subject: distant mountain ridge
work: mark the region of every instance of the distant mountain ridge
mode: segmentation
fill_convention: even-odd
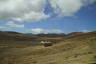
[[[58,34],[33,34],[29,33],[31,34],[26,34],[12,31],[0,31],[0,40],[31,40],[29,41],[33,40],[32,41],[37,39],[41,37],[54,37],[52,38],[57,37],[73,37],[74,36],[87,34],[96,33],[96,31],[86,32],[74,32],[67,34],[62,33]]]

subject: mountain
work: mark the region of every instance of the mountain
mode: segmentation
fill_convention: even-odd
[[[37,34],[37,36],[42,37],[63,37],[67,35],[63,33],[59,33],[61,34]]]
[[[68,34],[68,35],[72,36],[77,35],[84,34],[84,32],[73,32]]]
[[[79,33],[69,34],[65,36],[62,37],[58,36],[60,37],[52,37],[53,36],[49,37],[50,36],[46,37],[42,37],[37,35],[23,34],[24,35],[18,34],[22,36],[19,37],[25,37],[29,36],[32,37],[32,36],[36,37],[36,39],[38,38],[39,40],[46,39],[44,40],[48,39],[52,39],[53,38],[53,40],[59,39],[61,38],[62,40],[55,44],[52,45],[54,46],[44,47],[43,45],[39,45],[33,46],[33,44],[30,44],[35,42],[36,41],[27,41],[29,40],[25,41],[26,40],[22,41],[14,41],[16,40],[10,41],[4,41],[0,42],[0,64],[96,64],[96,31],[91,31],[93,32]],[[32,42],[30,43],[28,42]],[[14,42],[16,43],[13,43]]]
[[[16,32],[8,31],[0,31],[0,40],[33,40],[34,39],[35,41],[36,36],[35,36],[31,34],[24,34]]]
[[[0,40],[4,40],[2,39],[7,40],[23,40],[21,39],[28,40],[33,40],[39,37],[64,37],[66,35],[62,33],[60,34],[25,34],[16,32],[8,31],[0,31]]]

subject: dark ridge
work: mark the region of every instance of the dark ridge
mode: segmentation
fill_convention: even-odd
[[[51,38],[59,37],[70,38],[77,36],[88,35],[88,34],[91,35],[89,34],[93,35],[96,34],[96,31],[86,32],[73,32],[66,35],[66,34],[63,33],[57,34],[52,33],[54,34],[34,34],[28,33],[26,34],[17,32],[9,31],[0,31],[0,41],[3,40],[16,40],[23,41],[21,40],[26,41],[24,40],[31,41],[36,41],[40,38],[48,37]]]
[[[77,35],[84,34],[84,32],[73,32],[68,34],[66,34],[72,36]]]
[[[23,34],[18,32],[12,31],[0,31],[1,34],[1,32],[5,33],[16,34]]]
[[[66,35],[63,33],[59,33],[61,34],[37,34],[37,36],[42,37],[64,37]]]

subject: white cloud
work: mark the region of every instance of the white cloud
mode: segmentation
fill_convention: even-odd
[[[3,26],[0,26],[0,29],[4,28],[3,29],[8,27]]]
[[[81,6],[85,6],[87,2],[88,5],[88,3],[92,3],[94,1],[92,0],[50,0],[50,2],[52,6],[54,9],[55,13],[59,15],[60,16],[70,16],[75,15],[73,14],[77,12],[83,7]]]
[[[31,29],[29,30],[33,32],[31,33],[37,34],[42,33],[46,34],[51,33],[63,33],[63,31],[58,29],[47,30],[47,29],[35,28],[36,29]]]
[[[24,25],[22,24],[16,24],[12,21],[10,21],[6,23],[6,26],[14,28],[24,28]]]
[[[86,33],[91,32],[91,30],[82,30],[82,32]]]
[[[32,33],[38,34],[39,33],[46,33],[48,32],[43,29],[37,28],[33,29],[31,29]]]
[[[14,20],[18,20],[21,21],[19,20],[23,21],[21,20],[26,21],[36,21],[47,18],[50,16],[45,14],[44,15],[44,11],[46,0],[0,0],[0,18],[1,20],[6,19],[10,19],[10,18]]]
[[[4,0],[0,0],[0,20],[11,19],[19,21],[38,21],[42,19],[45,19],[51,16],[49,15],[51,14],[47,15],[44,13],[47,0]],[[80,8],[86,4],[84,3],[89,3],[89,2],[91,3],[95,1],[96,0],[48,0],[50,3],[50,4],[54,10],[54,12],[60,16],[71,16],[79,10],[82,9]]]
[[[15,20],[20,21],[22,22],[23,21],[37,21],[48,18],[49,16],[50,15],[46,15],[43,13],[35,12],[31,12],[29,13],[24,15],[24,16],[16,18],[12,18]]]

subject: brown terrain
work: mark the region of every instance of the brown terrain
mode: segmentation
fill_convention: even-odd
[[[37,35],[31,34],[24,34],[16,32],[8,31],[0,31],[0,64],[96,64],[96,31],[88,32],[84,33],[86,32],[75,32],[68,34],[38,34]],[[44,47],[40,42],[43,41],[49,41],[53,43],[53,45],[52,46]]]

